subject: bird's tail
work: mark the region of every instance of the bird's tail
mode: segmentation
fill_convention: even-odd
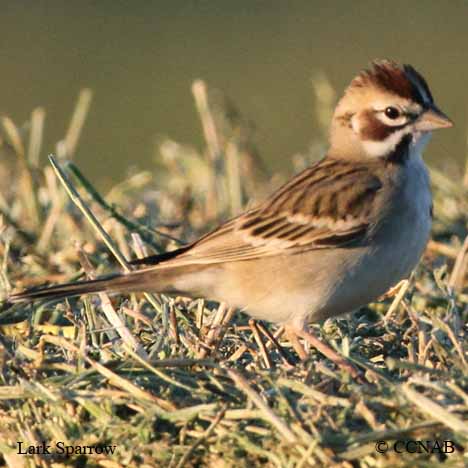
[[[14,294],[8,297],[7,302],[11,304],[23,302],[30,302],[41,299],[58,299],[92,293],[105,292],[139,292],[147,290],[148,281],[156,281],[161,280],[164,282],[164,274],[155,274],[146,270],[140,270],[127,273],[109,275],[96,279],[77,282],[72,282],[46,287],[33,288],[20,293]],[[162,283],[160,288],[164,289]]]

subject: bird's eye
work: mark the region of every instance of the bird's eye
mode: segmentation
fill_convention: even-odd
[[[390,106],[385,109],[385,114],[389,119],[394,120],[400,117],[400,112],[397,108]]]

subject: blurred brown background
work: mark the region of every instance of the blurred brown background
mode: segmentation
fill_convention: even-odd
[[[108,0],[75,2],[10,0],[1,2],[0,33],[0,113],[12,117],[18,125],[27,120],[33,108],[39,105],[46,107],[46,152],[54,151],[54,143],[64,134],[79,90],[86,86],[94,91],[94,100],[76,156],[77,164],[94,180],[107,185],[124,179],[129,166],[152,167],[157,156],[156,143],[158,135],[167,135],[178,141],[201,146],[202,136],[190,89],[193,79],[200,78],[226,93],[256,126],[256,140],[264,160],[274,168],[289,167],[290,156],[298,152],[306,153],[312,141],[320,137],[311,78],[323,72],[339,93],[355,73],[372,59],[387,57],[414,64],[428,80],[439,105],[456,122],[456,128],[436,135],[427,153],[431,163],[439,166],[454,161],[462,168],[466,155],[468,56],[468,2],[462,0],[394,1],[246,1],[122,1]]]

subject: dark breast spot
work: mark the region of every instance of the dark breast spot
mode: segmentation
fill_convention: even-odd
[[[394,164],[404,164],[408,160],[409,154],[409,146],[412,140],[412,136],[410,134],[406,134],[402,139],[396,146],[394,150],[386,157],[386,162]]]

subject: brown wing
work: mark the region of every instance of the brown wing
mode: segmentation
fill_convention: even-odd
[[[308,250],[350,246],[364,241],[369,227],[369,218],[374,205],[374,199],[382,184],[378,177],[369,170],[369,166],[330,158],[325,158],[299,174],[278,190],[257,208],[247,212],[231,220],[174,255],[170,261],[174,264],[211,263],[246,260],[264,256],[278,255],[288,251],[292,253]],[[152,262],[139,261],[139,263],[159,263],[154,256]]]

